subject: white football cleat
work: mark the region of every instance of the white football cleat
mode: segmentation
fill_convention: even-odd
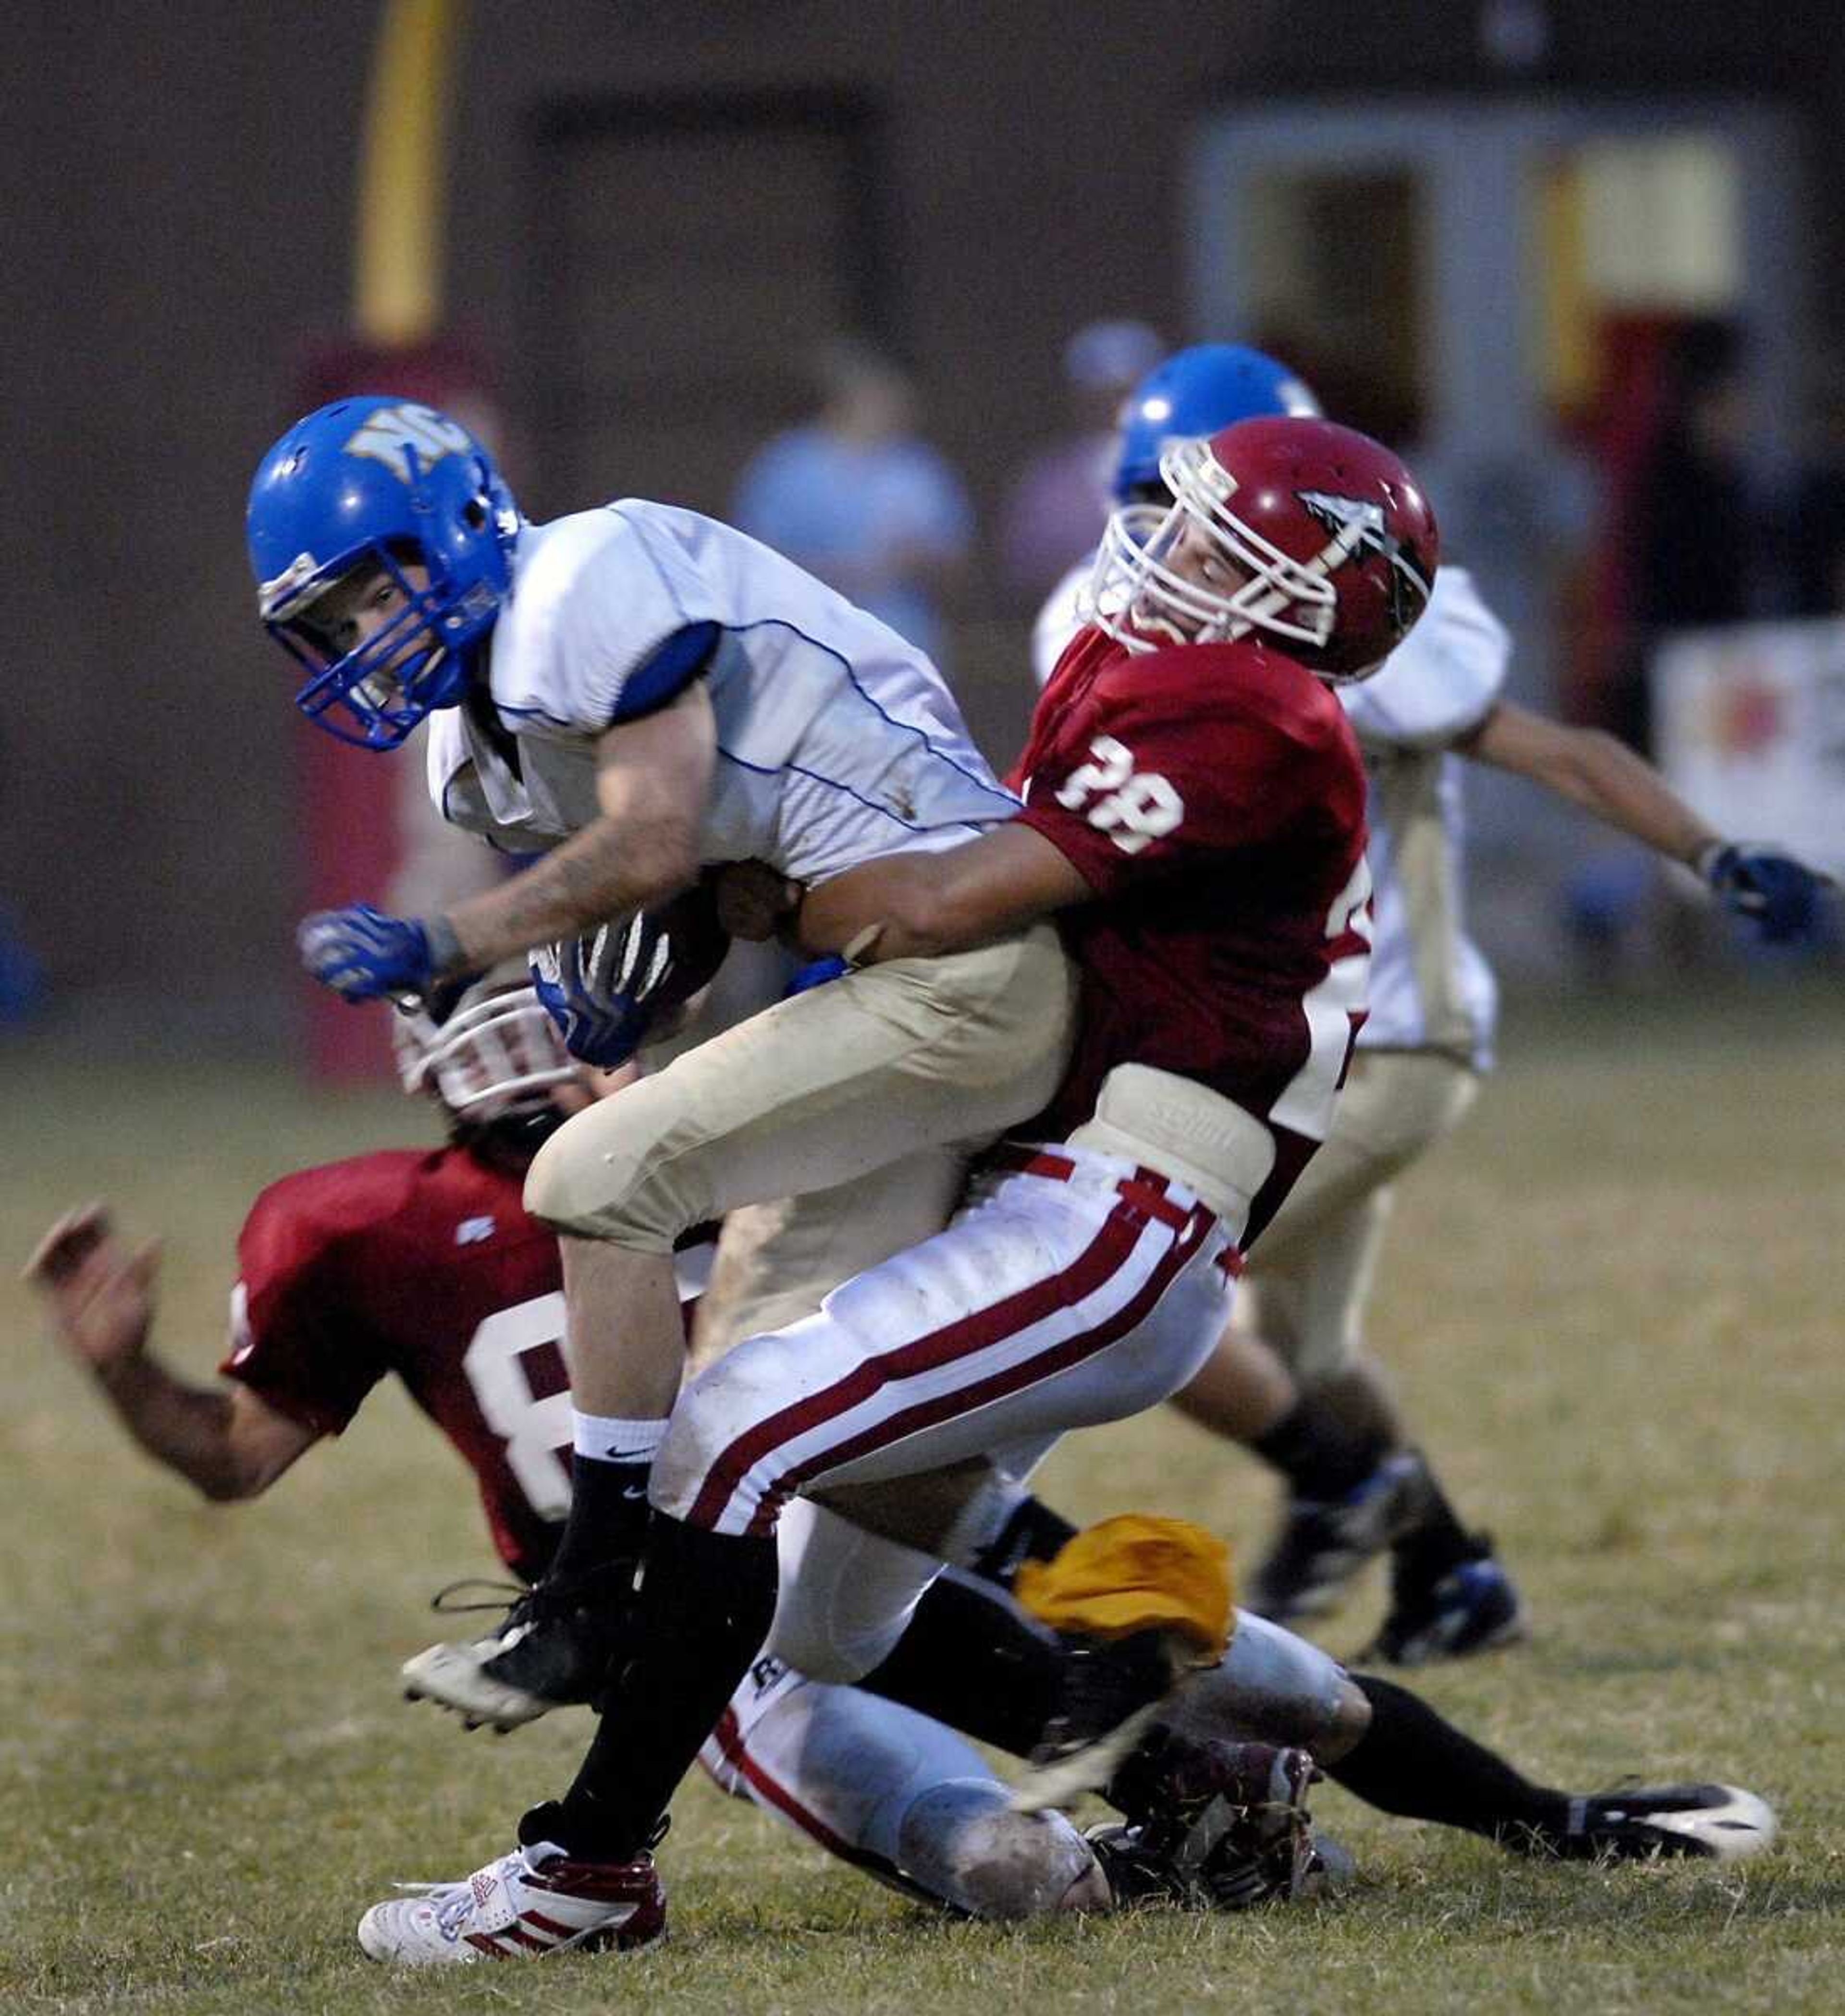
[[[473,1962],[485,1959],[534,1958],[568,1950],[638,1949],[664,1936],[666,1921],[665,1892],[650,1854],[621,1864],[575,1861],[546,1842],[503,1856],[459,1883],[398,1885],[409,1894],[372,1906],[359,1922],[358,1942],[372,1960],[405,1966]]]
[[[1772,1845],[1778,1832],[1776,1816],[1764,1800],[1744,1788],[1713,1784],[1689,1784],[1610,1791],[1573,1801],[1568,1830],[1561,1840],[1547,1845],[1569,1859],[1648,1859],[1656,1857],[1700,1857],[1731,1862],[1759,1854]]]

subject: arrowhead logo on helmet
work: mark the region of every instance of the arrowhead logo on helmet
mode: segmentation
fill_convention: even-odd
[[[1152,651],[1165,640],[1191,644],[1263,640],[1330,683],[1368,676],[1402,639],[1426,607],[1440,551],[1434,514],[1400,459],[1371,438],[1317,417],[1251,418],[1166,448],[1159,473],[1169,507],[1151,501],[1124,506],[1109,520],[1087,594],[1093,621],[1133,651]]]
[[[1329,572],[1349,560],[1372,552],[1382,556],[1389,564],[1392,617],[1407,632],[1428,603],[1431,587],[1387,528],[1385,509],[1381,502],[1353,499],[1324,491],[1301,491],[1299,500],[1311,516],[1332,535],[1332,544],[1326,549],[1325,563]]]

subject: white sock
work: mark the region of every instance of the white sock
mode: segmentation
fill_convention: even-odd
[[[663,1438],[667,1424],[665,1418],[637,1420],[590,1414],[573,1409],[573,1451],[576,1456],[600,1461],[650,1465]]]

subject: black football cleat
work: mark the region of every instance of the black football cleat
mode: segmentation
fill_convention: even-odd
[[[1015,1789],[1011,1802],[1015,1809],[1029,1812],[1065,1806],[1083,1793],[1105,1785],[1153,1723],[1178,1685],[1198,1664],[1195,1651],[1176,1634],[1152,1627],[1112,1640],[1059,1633],[1062,1652],[1057,1703],[1031,1755],[1031,1769]]]
[[[594,1704],[607,1686],[614,1663],[629,1651],[635,1564],[629,1560],[564,1582],[549,1578],[519,1597],[493,1630],[474,1639],[434,1644],[404,1664],[401,1675],[408,1697],[431,1700],[460,1715],[470,1729],[488,1726],[505,1733],[561,1706]]]
[[[1426,1467],[1420,1454],[1406,1449],[1389,1456],[1342,1497],[1327,1501],[1290,1499],[1274,1543],[1252,1578],[1247,1607],[1271,1622],[1288,1624],[1330,1612],[1364,1565],[1415,1527],[1429,1488]]]
[[[1458,1658],[1519,1642],[1528,1635],[1525,1613],[1516,1589],[1483,1535],[1474,1536],[1475,1554],[1435,1578],[1417,1573],[1400,1555],[1394,1566],[1390,1608],[1374,1641],[1359,1657],[1358,1662],[1414,1666]]]

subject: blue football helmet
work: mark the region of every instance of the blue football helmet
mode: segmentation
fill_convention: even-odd
[[[308,719],[341,740],[369,748],[395,748],[432,709],[457,704],[511,584],[510,563],[521,523],[514,499],[488,452],[463,426],[435,409],[394,395],[363,395],[325,405],[292,426],[264,458],[252,484],[247,520],[248,549],[265,627],[310,674],[295,702]],[[389,579],[397,587],[387,619],[367,637],[348,614],[330,620],[323,602],[330,589],[356,573]]]
[[[1270,416],[1321,417],[1322,409],[1308,387],[1286,366],[1259,351],[1240,344],[1213,344],[1189,347],[1169,356],[1140,382],[1124,407],[1120,424],[1119,457],[1112,490],[1117,503],[1140,501],[1161,488],[1160,461],[1163,451],[1176,440],[1210,436],[1241,419]]]

